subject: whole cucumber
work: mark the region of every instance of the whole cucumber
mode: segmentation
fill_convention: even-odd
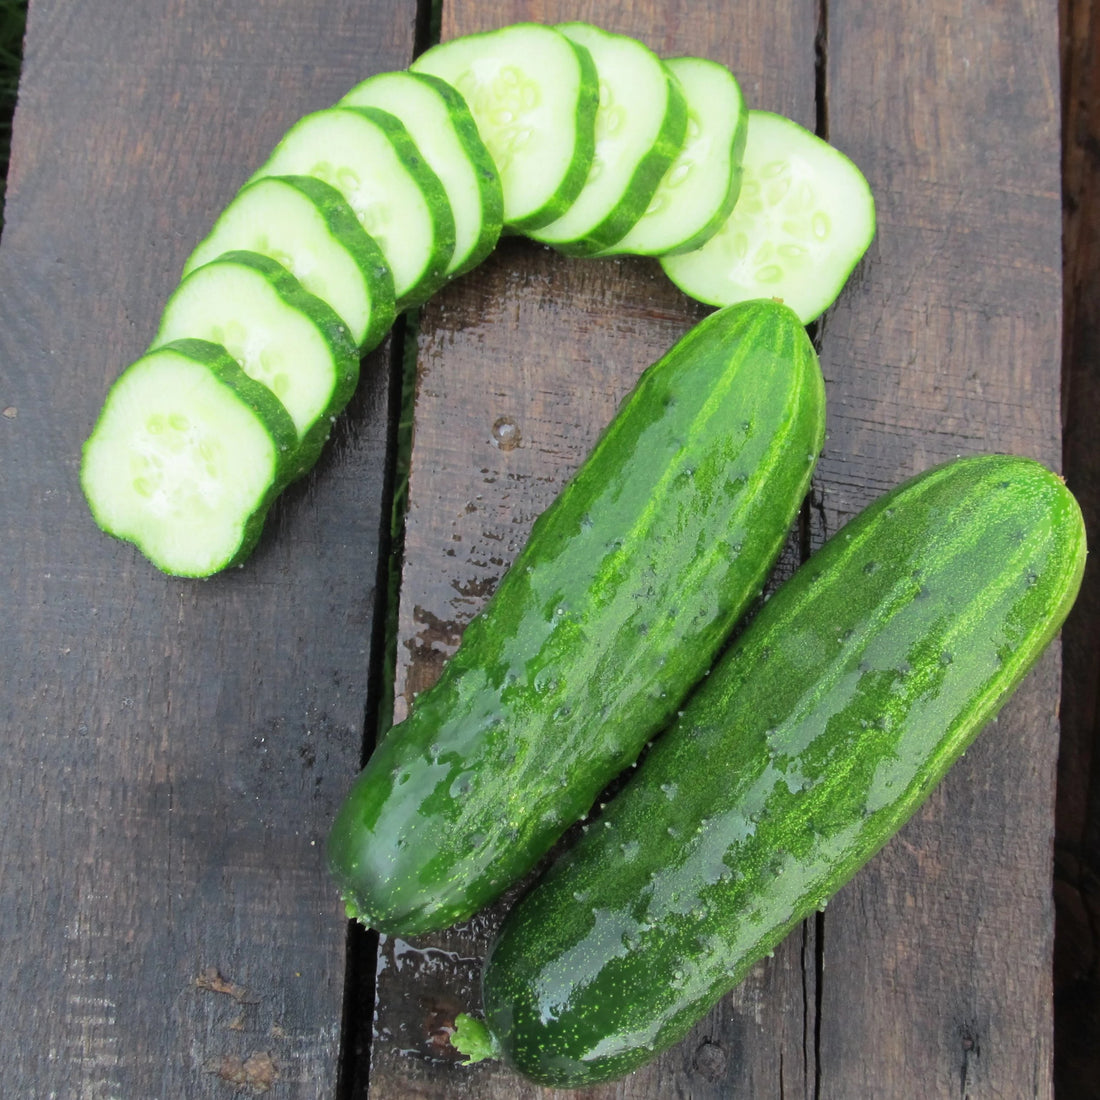
[[[477,1021],[462,1019],[455,1045],[471,1054],[476,1043],[494,1039],[509,1062],[536,1082],[575,1088],[624,1075],[675,1042],[794,927],[842,886],[906,821],[983,725],[994,715],[1060,627],[1078,590],[1085,557],[1084,525],[1076,502],[1059,478],[1029,458],[982,455],[935,468],[886,495],[838,532],[764,606],[603,814],[509,915],[486,964],[483,992],[488,1038]]]
[[[352,916],[383,932],[408,935],[447,926],[474,913],[523,876],[668,721],[709,665],[737,619],[758,596],[806,493],[824,435],[824,385],[815,352],[794,312],[769,299],[720,311],[707,317],[643,374],[587,460],[535,524],[528,541],[482,613],[472,621],[437,683],[418,697],[408,718],[384,736],[338,812],[328,840],[328,860]]]

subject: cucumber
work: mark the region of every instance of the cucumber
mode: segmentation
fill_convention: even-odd
[[[670,255],[699,248],[714,235],[728,219],[740,193],[743,157],[748,127],[748,112],[738,81],[726,67],[701,57],[668,58],[664,64],[679,81],[687,100],[688,115],[687,132],[680,151],[662,179],[644,214],[626,235],[602,254]]]
[[[596,66],[599,84],[599,104],[595,119],[595,151],[584,188],[562,216],[545,226],[528,231],[528,236],[571,255],[593,255],[617,243],[645,212],[660,182],[682,146],[687,126],[687,101],[678,81],[651,50],[634,38],[606,31],[583,22],[560,24],[557,30],[589,51]]]
[[[707,667],[729,629],[759,592],[806,491],[823,438],[824,386],[812,346],[792,311],[764,300],[711,314],[645,373],[581,468],[534,525],[532,535],[483,611],[470,624],[437,683],[418,697],[408,718],[385,735],[337,813],[328,840],[328,861],[352,916],[380,931],[405,935],[445,927],[472,914],[525,874],[665,723]]]
[[[266,255],[290,271],[307,291],[328,302],[345,323],[361,354],[377,346],[391,326],[395,316],[393,276],[376,242],[368,236],[338,190],[318,179],[306,176],[264,177],[244,187],[223,211],[208,236],[194,250],[184,265],[183,276],[228,251],[248,251]]]
[[[189,336],[210,341],[225,347],[249,375],[266,385],[285,406],[297,430],[297,447],[293,456],[296,477],[312,467],[330,433],[332,421],[353,393],[358,379],[359,356],[344,323],[326,302],[308,293],[287,269],[268,257],[245,251],[225,253],[186,276],[167,301],[152,348]]]
[[[660,259],[664,272],[685,294],[702,302],[718,306],[763,296],[777,297],[792,307],[805,324],[815,319],[834,302],[875,234],[875,211],[872,193],[862,173],[844,154],[793,121],[768,112],[750,110],[740,195],[725,225],[699,249]]]
[[[1064,621],[1081,581],[1086,540],[1080,509],[1059,478],[1031,459],[995,455],[961,459],[925,473],[883,497],[834,536],[764,606],[603,814],[508,916],[483,971],[487,1030],[516,1069],[541,1083],[574,1088],[621,1076],[675,1042],[793,928],[844,884],[910,816],[983,725],[990,721]],[[483,1025],[466,1020],[459,1045],[486,1039]]]
[[[518,23],[496,30],[467,35],[432,47],[412,63],[411,70],[437,76],[456,88],[468,104],[502,182],[505,226],[524,232],[549,224],[564,213],[580,193],[591,167],[595,145],[594,123],[599,97],[598,79],[590,53],[553,28],[535,23]]]
[[[494,248],[503,227],[503,192],[494,162],[481,139],[471,113],[461,95],[446,82],[426,73],[398,71],[377,74],[362,82],[343,97],[338,106],[376,107],[395,115],[405,125],[423,157],[444,186],[455,221],[455,242],[453,254],[445,273],[452,278],[478,265]]]
[[[307,175],[327,181],[344,196],[367,233],[378,243],[393,274],[398,312],[417,306],[444,284],[455,243],[454,217],[442,183],[423,158],[404,125],[396,117],[375,107],[333,107],[304,116],[288,130],[252,180],[273,175]]]
[[[265,386],[249,377],[222,347],[201,340],[189,339],[170,343],[139,358],[114,383],[82,453],[81,484],[95,521],[105,532],[133,544],[162,571],[179,576],[204,577],[243,560],[256,541],[269,505],[291,475],[287,460],[296,446],[297,432],[284,407]]]

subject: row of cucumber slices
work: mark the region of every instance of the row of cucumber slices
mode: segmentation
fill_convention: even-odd
[[[203,577],[242,561],[255,543],[271,500],[315,462],[335,418],[355,390],[361,357],[381,341],[398,313],[417,306],[489,255],[502,233],[522,234],[573,256],[652,255],[686,294],[715,306],[758,297],[781,297],[808,323],[833,301],[874,235],[874,208],[867,182],[848,158],[787,118],[747,109],[737,81],[724,66],[698,57],[661,59],[638,40],[582,23],[549,26],[525,22],[434,46],[405,70],[372,75],[332,107],[300,118],[230,203],[188,259],[148,351],[116,380],[84,449],[80,478],[93,515],[102,530],[135,544],[161,571]]]

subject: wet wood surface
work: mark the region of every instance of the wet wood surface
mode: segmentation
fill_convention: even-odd
[[[550,1096],[493,1063],[463,1068],[446,1040],[455,1012],[477,1008],[477,969],[507,900],[465,926],[413,940],[351,936],[321,862],[323,835],[389,692],[398,717],[435,676],[544,509],[640,373],[702,315],[648,260],[572,260],[514,238],[424,306],[417,324],[368,357],[362,386],[316,471],[278,502],[258,551],[241,571],[200,583],[160,577],[135,552],[95,531],[76,485],[79,451],[111,379],[145,347],[189,249],[290,123],[372,73],[407,65],[427,22],[406,0],[125,3],[32,2],[0,267],[0,554],[4,554],[0,798],[0,1062],[10,1096],[422,1098]],[[700,53],[730,65],[752,106],[780,111],[823,133],[861,165],[877,198],[879,235],[839,302],[815,330],[830,399],[828,440],[805,516],[811,548],[900,478],[952,455],[996,449],[1060,463],[1061,232],[1056,11],[1038,2],[743,5],[640,1],[609,9],[578,1],[443,2],[443,38],[523,19],[586,19],[639,36],[661,54]],[[1051,1096],[1051,852],[1059,679],[1057,646],[916,818],[819,917],[800,928],[673,1051],[595,1098]],[[388,604],[389,515],[402,350],[415,362],[408,502],[393,608]],[[393,683],[381,658],[385,616],[397,615]]]

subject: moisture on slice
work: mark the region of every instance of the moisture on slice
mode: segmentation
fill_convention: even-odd
[[[594,151],[594,123],[599,94],[596,70],[588,51],[551,27],[533,23],[517,23],[498,30],[467,35],[433,47],[413,62],[412,70],[438,76],[458,90],[468,105],[499,174],[503,188],[504,222],[511,229],[524,232],[550,223],[566,211],[581,190],[588,175]]]
[[[599,104],[595,121],[595,147],[593,161],[583,189],[564,214],[550,224],[527,233],[530,237],[573,255],[592,255],[612,246],[628,232],[647,209],[658,186],[681,147],[687,127],[687,103],[678,81],[651,50],[635,38],[612,33],[583,22],[560,24],[560,32],[589,51],[596,66],[599,84]]]
[[[794,309],[804,323],[810,323],[834,302],[874,236],[875,226],[874,200],[866,179],[847,156],[793,121],[768,112],[750,111],[740,196],[723,228],[698,250],[660,259],[665,273],[686,295],[717,307],[763,296],[780,299]]]
[[[645,212],[629,232],[604,254],[668,255],[700,247],[723,226],[732,211],[740,192],[748,113],[739,84],[728,68],[711,60],[695,57],[668,58],[664,63],[680,82],[688,103],[687,133],[679,152],[659,184]]]
[[[503,197],[499,175],[467,105],[460,94],[446,82],[428,74],[403,70],[376,74],[355,86],[337,106],[375,107],[393,114],[405,125],[421,154],[444,185],[455,222],[455,247],[446,272],[451,278],[476,266],[492,251],[501,233],[503,218]]]
[[[246,250],[272,258],[292,273],[306,290],[328,303],[346,323],[352,339],[363,353],[377,345],[393,323],[395,313],[393,275],[377,243],[366,233],[346,201],[334,187],[316,178],[305,176],[262,177],[244,187],[223,211],[208,236],[196,247],[183,268],[184,275],[230,251]]]
[[[266,176],[305,175],[321,179],[339,190],[368,234],[376,241],[393,273],[398,312],[422,303],[445,282],[455,243],[455,221],[442,183],[425,161],[405,126],[394,115],[376,108],[336,107],[308,114],[291,127],[253,179]]]
[[[205,577],[242,560],[257,540],[268,507],[287,479],[286,458],[295,445],[296,432],[285,410],[264,387],[247,376],[223,348],[200,340],[183,340],[166,345],[139,358],[114,382],[95,426],[83,449],[80,481],[93,515],[101,530],[133,544],[163,572],[182,576]]]
[[[244,251],[229,252],[198,268],[183,279],[166,304],[153,348],[184,337],[210,341],[225,347],[249,376],[262,383],[279,399],[291,417],[297,431],[296,474],[304,473],[314,463],[331,429],[331,421],[351,397],[358,379],[359,355],[344,323],[327,303],[304,290],[292,274],[271,258]]]

